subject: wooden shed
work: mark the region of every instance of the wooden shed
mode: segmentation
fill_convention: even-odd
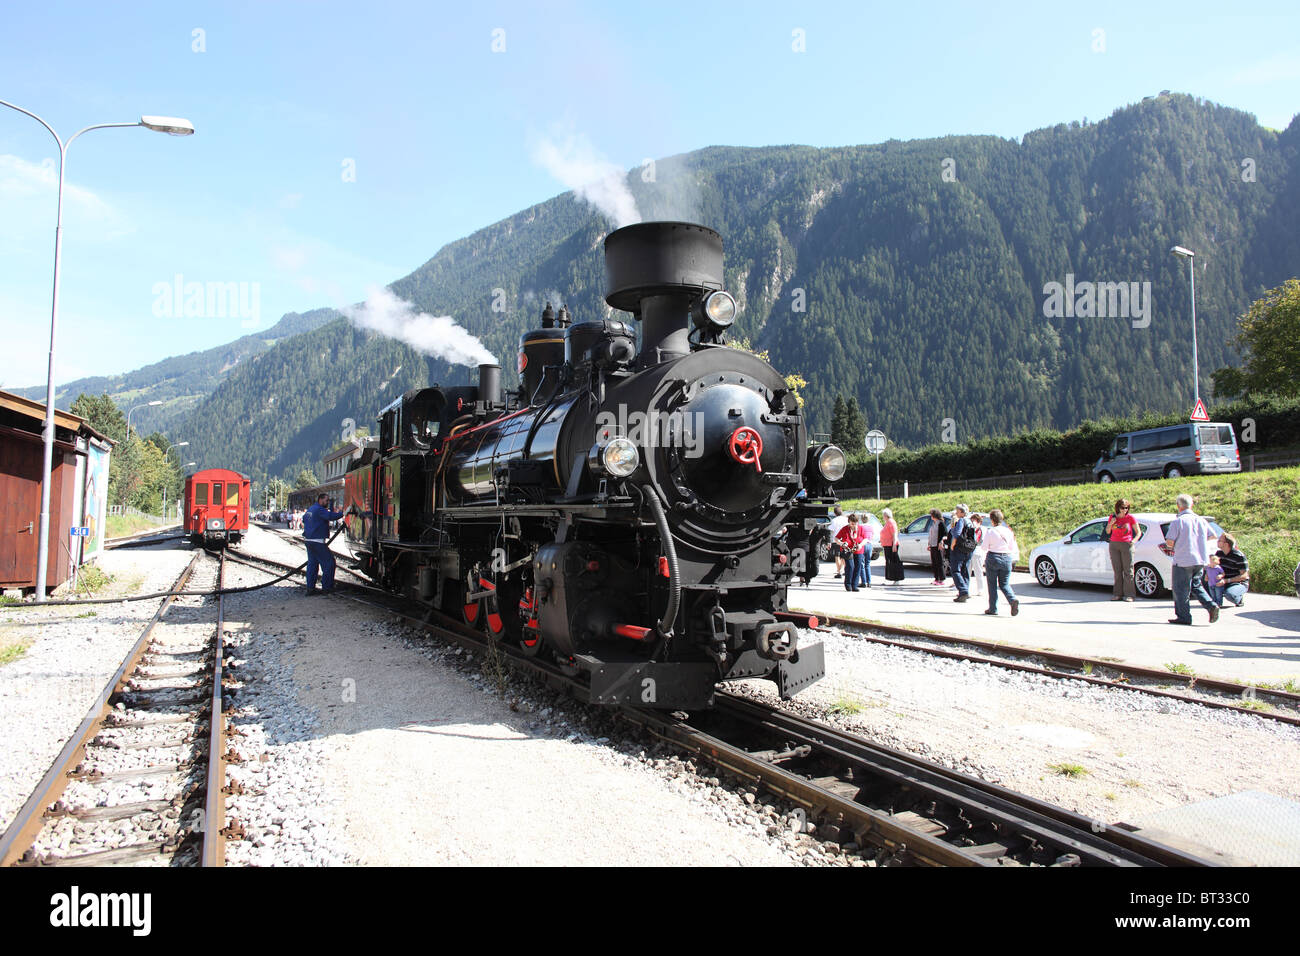
[[[108,459],[113,442],[91,428],[83,418],[55,409],[55,440],[51,471],[50,530],[47,570],[47,590],[63,583],[85,558],[102,548]],[[0,588],[34,589],[37,576],[45,404],[0,390]],[[73,528],[89,528],[89,537],[73,536]]]

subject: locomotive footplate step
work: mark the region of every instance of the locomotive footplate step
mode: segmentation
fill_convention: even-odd
[[[695,708],[712,702],[717,668],[710,662],[691,663],[673,662],[613,661],[579,654],[576,659],[582,668],[590,673],[590,699],[593,704],[651,706],[661,708]]]

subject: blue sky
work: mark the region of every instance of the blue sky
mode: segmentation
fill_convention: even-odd
[[[1167,87],[1254,113],[1262,124],[1282,129],[1300,107],[1300,14],[1291,2],[1149,4],[561,2],[544,4],[373,2],[8,3],[0,36],[0,97],[42,115],[65,138],[83,126],[158,114],[188,117],[198,134],[178,139],[136,128],[92,131],[72,145],[68,161],[57,380],[118,372],[270,327],[284,312],[348,304],[419,266],[444,244],[566,189],[533,158],[540,138],[578,138],[619,167],[712,145],[841,145],[975,132],[1017,138],[1029,130],[1085,116],[1094,120]],[[48,344],[57,150],[50,136],[31,119],[0,107],[0,318],[7,346],[0,354],[0,386],[43,383]],[[185,283],[241,283],[257,319],[185,317],[159,289],[180,275]]]

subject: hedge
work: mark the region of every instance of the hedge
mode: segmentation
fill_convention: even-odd
[[[951,480],[1091,467],[1118,434],[1130,430],[1186,423],[1187,419],[1181,415],[1148,413],[1140,417],[1116,418],[1085,422],[1065,433],[1043,428],[1014,435],[927,446],[914,450],[891,448],[880,456],[880,480],[884,482]],[[1243,456],[1300,445],[1300,397],[1267,397],[1240,400],[1210,408],[1211,421],[1229,421],[1234,425]],[[863,451],[851,455],[843,487],[875,485],[875,458]],[[1244,420],[1253,420],[1253,430],[1245,429]]]

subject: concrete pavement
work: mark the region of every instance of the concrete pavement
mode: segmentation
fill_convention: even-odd
[[[1172,596],[1112,603],[1109,587],[1070,584],[1046,589],[1029,574],[1012,572],[1011,584],[1020,601],[1020,615],[1012,617],[1004,597],[999,599],[999,616],[984,615],[988,599],[982,592],[961,605],[953,602],[954,588],[933,586],[928,568],[906,566],[906,579],[897,585],[885,583],[883,559],[872,563],[873,588],[847,593],[829,563],[807,588],[793,586],[787,595],[790,608],[802,611],[875,620],[888,624],[1088,657],[1117,659],[1132,664],[1158,668],[1181,663],[1202,675],[1241,681],[1278,681],[1300,677],[1300,598],[1249,593],[1244,608],[1225,607],[1217,624],[1209,626],[1206,612],[1192,600],[1193,627],[1167,624],[1173,613]]]

